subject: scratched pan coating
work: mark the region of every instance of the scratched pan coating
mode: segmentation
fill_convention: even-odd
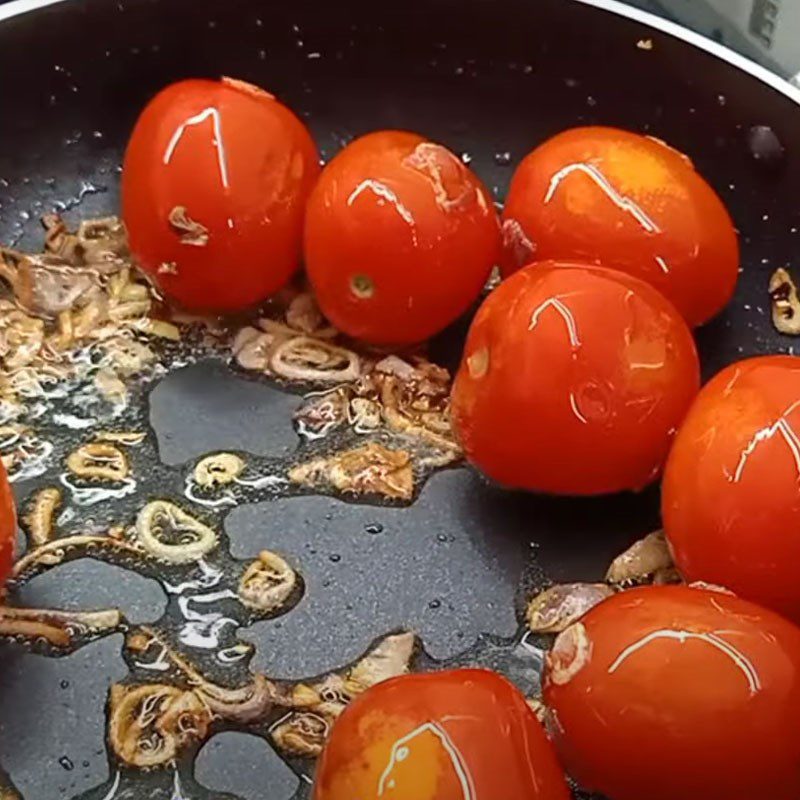
[[[403,4],[168,0],[72,0],[0,22],[0,240],[36,250],[42,236],[35,218],[56,206],[72,221],[116,211],[122,150],[138,110],[158,88],[181,77],[230,75],[266,86],[307,120],[326,159],[357,134],[388,126],[416,130],[461,152],[502,202],[515,162],[544,138],[577,124],[607,124],[652,133],[688,153],[724,199],[741,233],[743,271],[736,296],[726,312],[698,333],[706,377],[737,358],[765,352],[788,352],[793,343],[773,331],[766,285],[773,269],[797,262],[800,251],[800,160],[791,148],[776,165],[753,158],[747,136],[753,125],[769,126],[786,145],[800,140],[800,109],[791,98],[724,61],[657,30],[587,5],[559,0],[409,0]],[[502,668],[523,685],[531,682],[535,665],[518,645],[520,600],[531,581],[600,579],[611,557],[657,524],[657,491],[578,502],[499,492],[462,467],[433,475],[409,509],[352,504],[319,495],[268,499],[217,514],[232,556],[243,560],[272,545],[298,563],[307,586],[302,601],[280,618],[241,625],[236,635],[256,645],[250,668],[290,681],[339,668],[362,655],[376,638],[402,628],[418,631],[426,648],[417,665],[480,663]],[[105,698],[110,684],[125,679],[129,666],[121,655],[122,638],[118,633],[55,659],[4,645],[0,667],[0,765],[26,800],[131,798],[307,798],[309,766],[280,758],[262,737],[236,731],[220,732],[178,771],[130,774],[110,760],[105,747]],[[180,495],[186,470],[204,453],[220,449],[240,450],[265,463],[287,457],[298,444],[289,419],[299,398],[233,374],[220,362],[204,360],[143,389],[138,419],[152,428],[139,456],[142,477],[137,495],[112,502],[94,515],[131,517],[142,497]],[[119,604],[128,619],[142,624],[178,615],[177,601],[160,579],[83,559],[35,580],[21,592],[26,605],[98,608]],[[440,359],[456,363],[464,324],[447,331],[433,346]],[[15,486],[20,499],[47,482],[47,475]]]

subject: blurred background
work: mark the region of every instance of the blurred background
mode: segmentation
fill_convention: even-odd
[[[671,19],[719,41],[757,61],[800,86],[800,0],[625,0],[630,4]]]

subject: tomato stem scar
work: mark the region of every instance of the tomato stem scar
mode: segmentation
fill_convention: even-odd
[[[362,274],[358,274],[351,277],[350,284],[350,288],[352,293],[361,299],[368,299],[372,297],[374,293],[374,285],[372,281],[368,276]]]

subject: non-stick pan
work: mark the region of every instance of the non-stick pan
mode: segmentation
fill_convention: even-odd
[[[241,0],[73,0],[48,4],[24,0],[0,8],[0,241],[23,248],[41,245],[40,214],[60,209],[70,221],[117,211],[121,155],[134,120],[147,99],[164,84],[187,76],[235,76],[269,88],[307,120],[326,159],[358,134],[381,128],[414,129],[462,153],[502,202],[515,162],[546,137],[578,124],[606,124],[649,133],[686,152],[723,197],[741,233],[742,273],[737,295],[724,314],[698,332],[705,376],[737,358],[763,352],[792,352],[793,341],[776,333],[771,324],[767,283],[772,270],[800,259],[800,161],[793,149],[800,140],[800,92],[715,44],[609,0],[406,0],[402,3]],[[298,565],[306,588],[301,600],[283,616],[248,624],[201,586],[187,591],[194,610],[234,619],[222,632],[219,649],[243,640],[256,644],[251,662],[212,666],[218,679],[236,686],[248,669],[291,680],[319,675],[354,661],[378,638],[402,629],[418,632],[424,649],[415,663],[420,670],[473,662],[503,669],[528,691],[536,682],[537,643],[523,636],[520,613],[527,591],[544,580],[600,580],[611,557],[658,524],[658,489],[601,499],[556,499],[498,490],[463,466],[436,473],[408,507],[350,503],[328,496],[293,496],[201,512],[228,535],[224,545],[240,560],[270,546]],[[284,800],[307,797],[313,764],[303,759],[284,761],[271,749],[266,729],[215,729],[209,741],[166,770],[127,771],[107,753],[105,716],[108,688],[137,668],[119,632],[61,656],[7,642],[0,653],[0,766],[24,799],[229,798]],[[202,359],[149,385],[141,412],[152,433],[133,458],[141,476],[136,493],[81,509],[81,523],[101,526],[112,517],[130,521],[145,498],[182,495],[186,471],[205,452],[234,449],[266,463],[289,456],[299,444],[290,422],[299,397],[230,371],[223,360]],[[181,620],[185,598],[168,580],[83,558],[39,576],[11,598],[29,607],[104,608],[118,605],[131,623]],[[457,325],[433,343],[433,353],[450,366],[457,360],[464,325]],[[19,501],[56,480],[64,465],[54,462],[43,475],[14,485]],[[64,446],[82,441],[85,432],[50,423],[52,436]],[[190,640],[181,646],[202,665],[214,663],[214,651],[193,650]]]

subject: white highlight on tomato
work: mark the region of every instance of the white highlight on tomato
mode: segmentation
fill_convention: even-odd
[[[588,424],[588,420],[579,410],[575,396],[573,392],[569,392],[570,403],[571,409],[574,415],[580,422],[584,424]]]
[[[379,203],[386,201],[390,203],[397,213],[410,228],[414,245],[418,244],[415,222],[413,216],[409,210],[399,199],[394,191],[381,182],[371,179],[366,179],[360,183],[348,198],[347,203],[348,207],[351,207],[357,198],[366,191],[369,191],[379,198]]]
[[[578,335],[576,322],[569,308],[557,297],[552,297],[536,308],[532,314],[528,330],[533,330],[537,325],[541,316],[547,308],[552,308],[561,316],[565,323],[567,328],[570,343],[574,349],[581,346],[581,342]]]
[[[734,474],[728,479],[734,483],[739,482],[748,459],[762,442],[770,439],[777,434],[781,435],[792,453],[799,478],[800,476],[800,439],[786,418],[800,405],[800,399],[782,413],[777,421],[772,425],[757,431],[742,453]]]
[[[472,778],[462,755],[445,730],[436,722],[429,722],[421,725],[396,741],[392,748],[389,763],[381,775],[378,785],[378,797],[383,797],[387,789],[395,789],[395,782],[392,777],[392,773],[397,764],[407,759],[411,754],[410,743],[425,732],[431,733],[438,739],[448,756],[454,769],[462,791],[462,800],[476,800],[476,794]]]
[[[169,164],[182,137],[188,127],[201,124],[207,119],[212,118],[213,132],[212,143],[216,151],[220,176],[223,187],[229,188],[229,183],[226,157],[221,128],[221,117],[218,109],[214,107],[208,107],[196,115],[189,118],[176,129],[168,144],[163,157],[163,165]]]
[[[609,674],[613,674],[631,656],[654,641],[661,639],[671,639],[683,644],[689,641],[699,641],[712,646],[727,656],[744,675],[749,687],[750,694],[754,695],[762,688],[759,676],[755,667],[746,656],[716,633],[696,633],[682,630],[664,629],[650,633],[637,642],[624,649],[607,670]]]
[[[573,173],[580,172],[591,178],[613,203],[624,212],[629,214],[649,233],[661,233],[659,227],[636,202],[618,192],[603,173],[594,165],[581,162],[567,165],[552,176],[548,190],[544,199],[545,204],[550,203],[562,182]]]
[[[654,258],[656,262],[664,274],[669,274],[669,267],[664,258],[660,256],[655,256]]]

